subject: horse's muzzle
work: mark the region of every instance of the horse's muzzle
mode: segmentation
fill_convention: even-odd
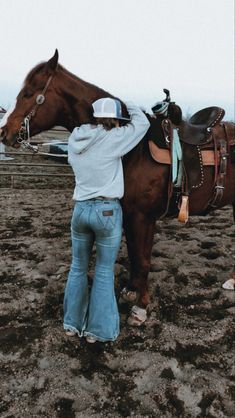
[[[20,146],[20,145],[17,141],[18,136],[19,135],[15,134],[10,138],[12,139],[7,138],[7,136],[3,129],[1,129],[0,132],[0,139],[3,144],[7,146],[10,146],[14,148],[19,148]]]
[[[6,134],[4,128],[0,128],[0,140],[3,144],[7,145],[7,141]]]

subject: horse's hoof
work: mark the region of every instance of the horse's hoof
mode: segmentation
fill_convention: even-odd
[[[235,290],[235,279],[231,278],[232,279],[228,279],[225,283],[223,283],[222,287],[227,290]]]
[[[133,305],[130,316],[127,321],[128,325],[133,326],[139,326],[143,324],[146,321],[147,317],[147,313],[146,309],[143,309]]]
[[[131,291],[124,287],[120,294],[119,303],[135,302],[137,299],[137,292],[135,291]]]

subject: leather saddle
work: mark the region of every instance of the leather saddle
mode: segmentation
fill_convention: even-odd
[[[187,121],[183,121],[179,127],[178,131],[179,135],[181,141],[193,145],[202,145],[210,142],[211,138],[211,128],[217,124],[224,118],[225,112],[222,108],[213,106],[215,107],[211,107],[205,108],[197,112]]]
[[[192,191],[201,187],[204,182],[204,165],[214,165],[214,187],[212,197],[208,198],[208,207],[217,207],[222,197],[225,186],[225,180],[227,172],[227,166],[228,154],[230,146],[226,123],[220,124],[226,112],[221,107],[208,107],[197,112],[187,121],[182,121],[176,128],[169,119],[165,118],[162,122],[162,128],[164,133],[165,143],[165,147],[159,144],[161,151],[172,150],[174,139],[173,130],[177,129],[182,149],[182,159],[183,173],[181,186],[177,185],[175,189],[173,183],[169,190],[168,203],[166,213],[174,213],[178,200],[178,196],[182,196],[179,204],[180,210],[178,219],[182,222],[186,222],[188,218],[189,206],[189,197]],[[213,162],[209,164],[204,162],[203,154],[210,153],[213,157]]]
[[[216,149],[220,150],[221,144],[217,143],[216,136],[213,137],[213,128],[221,122],[225,114],[224,109],[214,106],[212,107],[204,108],[195,113],[188,121],[181,124],[178,131],[183,153],[183,162],[185,170],[185,175],[187,179],[187,191],[188,195],[192,190],[200,187],[203,183],[204,176],[203,171],[203,165],[202,150],[206,148],[211,150],[215,155]],[[215,165],[218,165],[218,155],[215,159]],[[224,132],[222,138],[224,137]]]

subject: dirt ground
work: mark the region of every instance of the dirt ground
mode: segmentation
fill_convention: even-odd
[[[235,313],[234,292],[222,290],[221,285],[228,277],[234,264],[234,230],[231,208],[227,207],[206,217],[192,217],[186,227],[175,220],[165,220],[157,222],[152,257],[150,278],[151,298],[147,322],[139,328],[130,328],[126,323],[129,307],[124,305],[120,306],[121,334],[116,342],[89,344],[82,340],[66,337],[62,328],[63,294],[70,263],[70,220],[73,203],[71,198],[73,182],[71,178],[49,178],[17,177],[11,189],[12,178],[1,176],[0,203],[1,212],[0,233],[1,326],[0,343],[1,392],[0,413],[1,418],[40,418],[139,417],[198,417],[219,418],[235,416],[234,317]],[[128,277],[128,260],[124,236],[116,267],[116,286],[117,298],[121,287]],[[68,168],[62,165],[58,172],[68,172]],[[91,278],[94,264],[92,259],[90,271]]]

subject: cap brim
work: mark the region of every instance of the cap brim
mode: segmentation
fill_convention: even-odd
[[[120,117],[116,119],[119,119],[117,120],[131,121],[131,119],[129,118]]]

